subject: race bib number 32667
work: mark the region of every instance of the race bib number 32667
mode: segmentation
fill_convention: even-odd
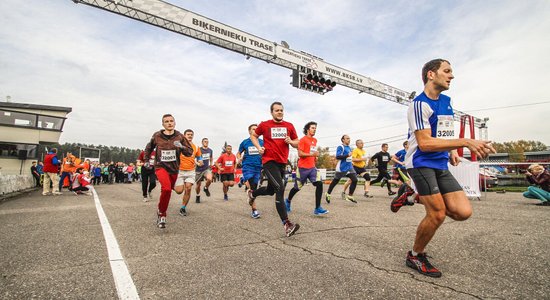
[[[287,135],[287,128],[285,127],[273,127],[275,128],[271,128],[271,138],[274,139],[285,139]]]

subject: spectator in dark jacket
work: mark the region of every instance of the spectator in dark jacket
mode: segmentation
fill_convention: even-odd
[[[545,206],[550,206],[550,174],[543,166],[536,164],[532,164],[528,169],[526,174],[526,178],[531,185],[529,186],[527,191],[523,193],[523,196],[527,198],[537,199],[542,202],[536,205]]]

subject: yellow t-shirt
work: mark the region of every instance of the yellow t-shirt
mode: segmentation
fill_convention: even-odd
[[[199,157],[201,157],[201,152],[199,148],[192,143],[191,144],[193,148],[193,154],[191,157],[187,157],[182,154],[180,154],[180,163],[179,170],[186,171],[194,171],[195,169],[195,159]]]
[[[363,149],[355,148],[352,153],[352,159],[363,158],[366,156],[366,151]],[[364,161],[357,162],[353,161],[352,162],[353,166],[360,168],[364,168],[366,166],[366,162]]]

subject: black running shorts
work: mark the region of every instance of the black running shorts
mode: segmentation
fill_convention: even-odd
[[[234,181],[234,175],[233,173],[229,173],[225,174],[222,173],[220,176],[220,181]]]
[[[407,170],[420,196],[434,195],[439,193],[443,195],[452,192],[464,190],[463,189],[451,173],[447,170],[441,170],[429,168],[412,168]]]

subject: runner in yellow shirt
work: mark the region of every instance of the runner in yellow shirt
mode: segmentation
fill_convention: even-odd
[[[357,149],[356,147],[352,152],[352,164],[355,171],[357,175],[365,179],[364,190],[364,196],[367,198],[373,198],[373,196],[369,194],[370,180],[371,180],[369,172],[367,172],[366,168],[367,160],[368,160],[366,152],[363,148],[364,143],[360,138],[356,142]],[[343,196],[344,198],[348,187],[351,183],[351,179],[347,179],[349,180],[344,184]]]

